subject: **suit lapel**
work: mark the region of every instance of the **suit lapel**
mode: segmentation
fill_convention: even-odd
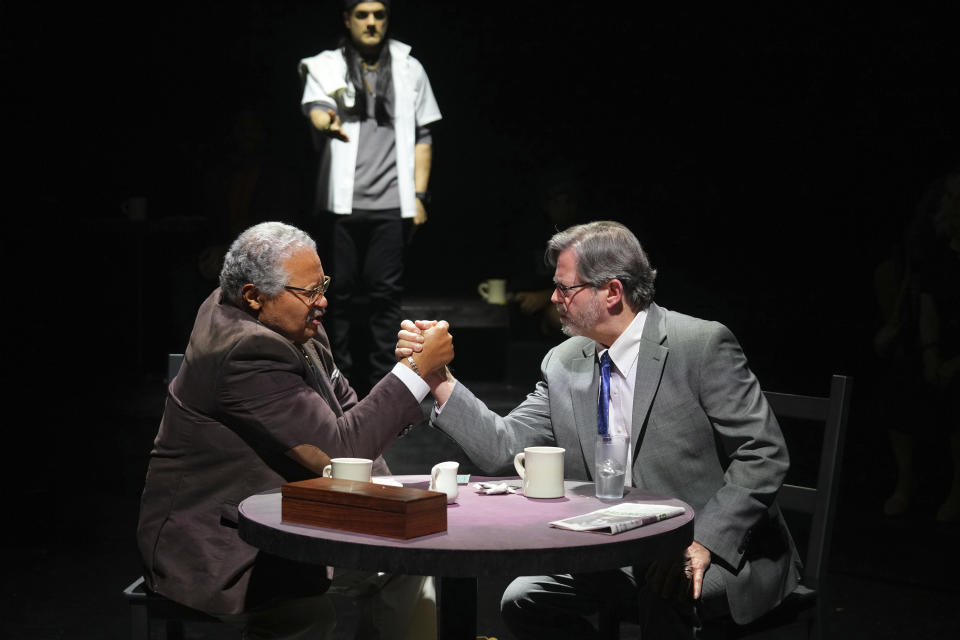
[[[577,429],[583,457],[591,477],[594,477],[595,469],[594,451],[597,434],[597,405],[599,394],[599,374],[594,342],[590,341],[584,348],[582,357],[575,358],[570,361],[570,390],[575,424]]]
[[[308,341],[306,344],[302,345],[308,361],[308,373],[313,383],[313,387],[324,397],[331,408],[338,417],[343,415],[342,409],[336,398],[335,392],[329,378],[327,359],[322,357],[313,341]]]
[[[647,310],[648,314],[640,345],[637,366],[632,420],[631,441],[633,452],[633,461],[637,460],[646,427],[646,421],[654,398],[660,383],[669,348],[664,344],[666,340],[665,312],[652,302]]]

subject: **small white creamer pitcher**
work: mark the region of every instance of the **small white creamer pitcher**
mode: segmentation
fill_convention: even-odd
[[[429,489],[433,491],[441,492],[447,494],[447,504],[454,503],[458,496],[457,471],[458,473],[459,463],[454,461],[448,461],[435,464],[431,471],[431,479]]]

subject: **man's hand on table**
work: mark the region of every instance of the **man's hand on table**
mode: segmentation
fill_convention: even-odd
[[[685,550],[683,559],[675,560],[663,560],[652,563],[648,568],[646,574],[646,579],[651,589],[665,599],[673,599],[682,600],[690,598],[697,601],[701,596],[703,577],[711,562],[711,552],[699,543],[695,541]]]

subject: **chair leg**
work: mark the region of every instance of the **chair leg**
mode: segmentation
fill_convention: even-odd
[[[818,597],[814,607],[813,615],[808,619],[807,637],[811,640],[821,640],[823,636],[824,614],[823,610],[824,608],[823,598],[822,595]]]
[[[723,620],[712,620],[704,622],[696,636],[697,640],[727,640],[730,638],[736,638],[736,635],[729,636],[728,631],[728,623]]]
[[[619,633],[620,621],[615,608],[611,607],[602,607],[598,613],[598,637],[602,640],[619,640],[620,635]]]
[[[149,619],[146,604],[143,603],[139,604],[130,604],[131,630],[131,640],[150,640],[150,636]]]
[[[174,619],[167,619],[165,624],[166,632],[166,640],[184,640],[185,636],[185,633],[183,621]]]

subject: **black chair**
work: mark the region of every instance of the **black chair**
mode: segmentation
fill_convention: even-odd
[[[740,638],[783,637],[783,632],[792,627],[803,630],[806,637],[818,640],[823,637],[824,615],[823,596],[839,486],[840,467],[852,392],[852,377],[833,375],[829,397],[816,397],[779,393],[764,392],[778,420],[797,420],[796,425],[818,423],[824,427],[816,486],[784,484],[777,499],[784,514],[799,513],[810,517],[810,528],[800,585],[776,608],[758,620],[743,626],[726,623],[723,636],[727,638]]]
[[[828,398],[769,392],[763,392],[779,421],[796,421],[797,427],[815,424],[824,428],[815,486],[784,484],[778,496],[780,508],[788,518],[794,512],[811,518],[801,583],[782,603],[759,619],[746,625],[738,625],[729,620],[712,623],[705,631],[707,637],[733,639],[782,638],[791,631],[800,631],[805,638],[820,640],[823,636],[824,613],[823,594],[839,485],[840,466],[852,391],[852,377],[833,375]],[[600,623],[602,635],[609,638],[619,638],[619,625],[610,619],[610,612],[601,612]],[[792,450],[792,460],[795,465],[797,460]]]
[[[176,353],[168,354],[167,371],[167,380],[170,381],[176,376],[183,362],[184,354]]]

